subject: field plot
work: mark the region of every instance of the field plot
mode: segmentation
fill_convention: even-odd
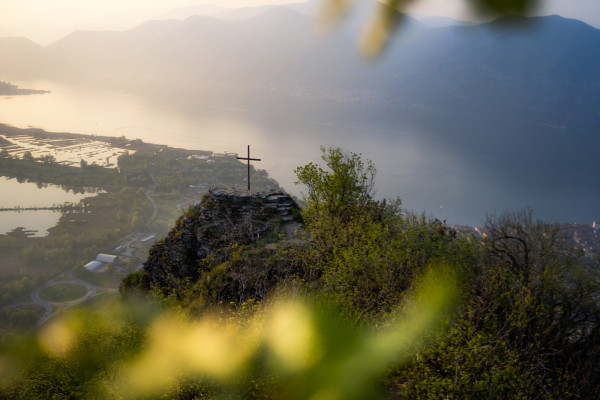
[[[56,302],[63,302],[75,300],[79,299],[87,294],[87,290],[84,286],[68,283],[70,284],[59,284],[51,286],[45,289],[40,293],[40,297],[47,301]]]
[[[103,167],[112,168],[117,168],[117,157],[122,154],[133,151],[116,147],[108,143],[80,137],[78,138],[59,138],[45,137],[42,138],[26,134],[10,136],[0,134],[0,148],[5,149],[13,157],[21,158],[28,150],[34,158],[40,158],[49,155],[53,156],[57,161],[65,165],[79,166],[82,160],[89,164],[95,164]]]

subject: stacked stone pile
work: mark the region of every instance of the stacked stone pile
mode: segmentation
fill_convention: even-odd
[[[293,210],[295,207],[294,203],[290,197],[286,194],[281,192],[260,192],[229,188],[215,188],[208,191],[219,201],[228,201],[241,204],[246,203],[252,200],[261,200],[266,207],[275,209],[284,222],[289,222],[293,221]],[[245,207],[249,207],[247,204]]]

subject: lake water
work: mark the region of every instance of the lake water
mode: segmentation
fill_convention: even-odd
[[[263,160],[255,165],[268,171],[289,192],[299,195],[302,189],[294,184],[294,167],[320,161],[320,146],[339,146],[373,160],[377,167],[377,197],[401,197],[406,208],[430,214],[453,223],[477,225],[481,223],[487,213],[532,206],[538,216],[550,220],[591,222],[599,217],[600,171],[594,156],[600,142],[595,136],[574,140],[562,129],[521,126],[477,125],[472,121],[450,124],[427,118],[405,122],[413,115],[379,110],[371,118],[369,112],[356,107],[348,111],[340,105],[301,101],[257,107],[250,102],[231,105],[174,94],[170,97],[139,96],[124,92],[45,82],[14,82],[22,87],[52,90],[51,94],[0,98],[0,122],[20,127],[38,127],[46,130],[139,138],[148,142],[192,149],[245,153],[247,144],[251,144],[252,156]]]
[[[73,203],[77,203],[85,197],[91,196],[89,194],[76,194],[71,191],[66,191],[60,187],[55,185],[45,185],[41,187],[34,183],[26,182],[20,183],[15,179],[11,179],[4,177],[0,177],[0,192],[2,195],[0,198],[0,208],[12,208],[18,206],[22,208],[31,207],[50,207],[63,204],[67,202]],[[49,210],[23,210],[19,211],[0,211],[0,234],[6,233],[18,227],[36,231],[34,235],[39,237],[47,235],[47,230],[55,225],[61,216],[60,212]]]
[[[0,234],[7,233],[19,227],[21,227],[30,232],[30,236],[35,237],[43,237],[48,234],[48,230],[57,224],[61,216],[61,212],[50,210],[39,210],[37,211],[28,210],[24,211],[14,212],[5,211],[0,213]]]

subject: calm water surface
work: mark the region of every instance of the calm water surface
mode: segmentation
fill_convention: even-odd
[[[540,133],[541,145],[533,140],[523,145],[520,132],[486,132],[494,129],[485,127],[467,137],[463,136],[464,127],[456,127],[453,134],[447,126],[433,127],[400,127],[395,119],[382,123],[361,122],[338,113],[317,112],[299,107],[289,110],[264,107],[260,112],[243,106],[219,107],[209,102],[197,104],[190,98],[151,99],[126,93],[44,82],[16,82],[19,86],[52,90],[51,94],[31,96],[0,98],[0,122],[20,127],[38,127],[46,130],[138,138],[148,142],[192,149],[245,153],[246,145],[251,144],[252,156],[263,159],[257,166],[268,171],[289,192],[299,195],[302,189],[294,184],[294,168],[312,161],[319,162],[320,145],[339,146],[348,151],[357,152],[374,161],[377,167],[377,197],[401,197],[406,208],[423,211],[450,222],[475,225],[481,223],[487,213],[533,206],[538,216],[549,219],[589,222],[600,217],[596,199],[600,193],[597,166],[587,161],[580,165],[562,165],[554,163],[563,151],[588,151],[599,141],[573,143],[561,132]],[[525,151],[515,150],[515,139]]]
[[[5,211],[0,213],[0,234],[10,232],[16,228],[21,227],[30,232],[30,236],[37,237],[43,237],[48,234],[48,230],[57,224],[60,217],[61,217],[61,213],[57,211],[47,210],[40,210],[36,211],[26,210],[28,211],[13,212]]]
[[[26,182],[20,183],[15,179],[0,177],[0,192],[2,195],[0,198],[0,208],[11,208],[19,206],[22,208],[33,207],[50,207],[63,204],[68,202],[76,203],[85,197],[89,197],[91,194],[76,194],[71,191],[66,191],[60,187],[55,185],[45,185],[41,187],[34,183]],[[24,211],[0,211],[0,234],[6,233],[18,227],[22,227],[28,230],[34,230],[38,232],[34,236],[46,236],[47,230],[56,224],[61,216],[60,212],[48,210],[26,210]]]

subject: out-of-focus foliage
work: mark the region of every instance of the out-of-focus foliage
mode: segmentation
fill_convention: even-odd
[[[518,14],[525,14],[530,12],[538,6],[539,0],[468,0],[476,12],[495,15]]]
[[[403,19],[403,14],[411,4],[419,0],[382,0],[373,5],[376,9],[372,18],[364,31],[360,46],[361,55],[372,59],[382,53],[390,38],[401,24]],[[534,10],[538,4],[540,0],[466,0],[474,13],[486,17],[496,17],[505,15],[518,14],[522,15],[527,14]],[[321,12],[321,20],[330,25],[339,20],[346,15],[354,2],[349,0],[325,0]]]
[[[233,313],[221,308],[192,321],[179,309],[162,310],[142,304],[115,303],[100,313],[78,312],[53,321],[42,328],[37,337],[22,342],[4,352],[0,364],[4,398],[48,399],[53,398],[147,398],[170,392],[169,398],[195,398],[199,395],[297,399],[320,398],[345,399],[373,399],[378,381],[391,364],[407,359],[423,341],[423,336],[441,322],[454,297],[454,286],[446,268],[438,267],[430,270],[427,277],[418,283],[412,296],[404,302],[395,317],[382,321],[383,327],[376,329],[358,328],[319,301],[306,301],[280,296],[262,306],[248,303]],[[20,376],[10,374],[20,369]]]

